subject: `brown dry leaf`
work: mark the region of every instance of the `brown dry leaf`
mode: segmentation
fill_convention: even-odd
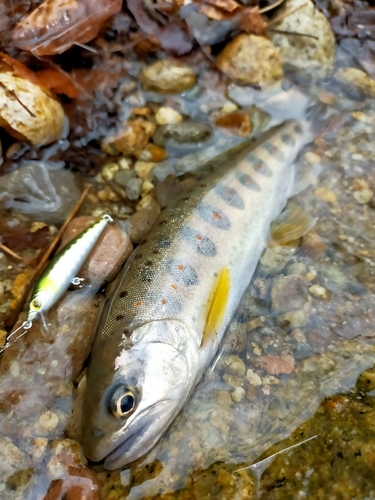
[[[20,49],[29,51],[38,56],[59,54],[67,50],[76,43],[86,43],[95,38],[98,34],[103,23],[112,16],[120,11],[122,7],[122,0],[103,0],[99,2],[88,0],[46,0],[14,27],[12,36],[13,44]]]
[[[232,12],[240,7],[240,6],[236,1],[232,0],[204,0],[204,3],[206,3],[218,8],[224,10],[228,12]]]
[[[244,32],[249,34],[266,35],[267,23],[263,19],[260,12],[258,6],[251,8],[246,8],[241,12],[241,16],[239,22],[239,29]]]
[[[233,18],[234,12],[233,14],[229,12],[222,9],[216,7],[212,5],[202,4],[199,9],[200,12],[204,14],[209,18],[218,21],[229,20]]]
[[[34,231],[30,230],[32,231],[13,233],[6,233],[0,235],[0,239],[1,243],[5,245],[11,249],[15,251],[20,251],[25,250],[29,248],[38,249],[44,248],[49,240],[49,229],[46,225]]]
[[[224,128],[228,130],[234,134],[241,137],[246,137],[250,133],[252,128],[252,124],[249,116],[245,113],[239,111],[235,111],[219,117],[216,121],[216,125],[219,127]]]
[[[71,80],[61,71],[51,68],[44,69],[38,72],[34,72],[22,63],[6,54],[0,52],[0,59],[9,66],[13,68],[15,74],[23,78],[40,87],[46,91],[51,90],[59,94],[64,94],[71,98],[77,98],[77,89]]]

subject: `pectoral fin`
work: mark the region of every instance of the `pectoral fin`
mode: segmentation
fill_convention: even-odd
[[[213,341],[224,317],[228,301],[230,286],[230,274],[228,268],[224,267],[214,281],[209,297],[208,301],[206,322],[204,332],[202,338],[201,346],[205,345],[208,341]]]
[[[280,216],[271,223],[270,232],[270,237],[268,243],[268,247],[283,246],[295,241],[312,229],[316,223],[317,218],[313,218],[310,214],[299,208],[291,208],[285,210]]]

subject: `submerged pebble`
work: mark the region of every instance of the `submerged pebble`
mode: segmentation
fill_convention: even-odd
[[[196,75],[191,69],[185,66],[176,64],[176,62],[171,60],[165,59],[167,60],[158,61],[142,71],[140,78],[141,81],[145,90],[151,90],[164,93],[178,93],[192,88],[196,82]]]

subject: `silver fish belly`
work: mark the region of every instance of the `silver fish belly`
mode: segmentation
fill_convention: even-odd
[[[153,447],[181,409],[217,350],[226,329],[251,279],[267,240],[270,222],[278,216],[290,195],[295,175],[293,163],[299,151],[312,137],[307,123],[291,121],[283,124],[259,145],[241,153],[238,158],[228,161],[202,182],[196,190],[162,212],[156,225],[146,241],[139,245],[119,277],[118,284],[107,301],[97,333],[89,369],[84,405],[83,445],[86,455],[94,461],[105,460],[104,466],[113,469],[137,459]]]

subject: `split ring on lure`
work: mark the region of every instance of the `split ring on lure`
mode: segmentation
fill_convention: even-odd
[[[18,328],[10,334],[5,345],[0,349],[0,353],[4,351],[10,345],[9,340],[12,337],[20,330],[25,330],[13,341],[15,342],[27,332],[32,326],[34,319],[40,316],[45,326],[43,314],[49,310],[59,300],[69,287],[70,284],[78,285],[83,279],[75,277],[101,235],[107,224],[113,222],[113,218],[106,214],[100,220],[93,223],[88,228],[71,240],[51,261],[42,274],[35,287],[32,296],[29,306],[26,321]]]

